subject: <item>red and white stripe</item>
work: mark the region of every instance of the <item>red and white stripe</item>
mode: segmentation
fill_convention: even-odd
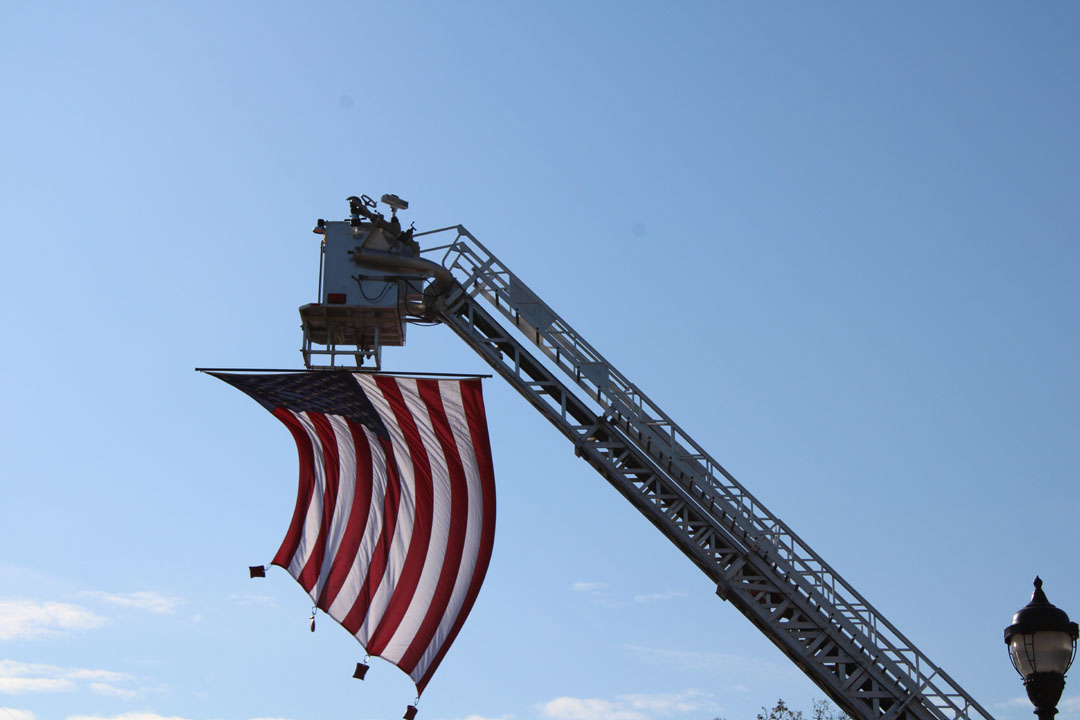
[[[390,438],[381,438],[363,425],[339,416],[277,408],[273,412],[292,432],[300,456],[300,484],[292,524],[272,564],[285,568],[309,594],[316,605],[356,636],[368,653],[386,659],[410,675],[421,694],[470,612],[486,572],[494,539],[495,495],[491,453],[479,379],[441,380],[355,374],[355,378],[386,426]]]

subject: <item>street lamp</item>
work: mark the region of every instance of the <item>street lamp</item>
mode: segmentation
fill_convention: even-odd
[[[1012,663],[1022,678],[1029,698],[1035,707],[1035,713],[1040,720],[1051,720],[1058,711],[1056,707],[1065,686],[1065,675],[1073,661],[1079,632],[1077,623],[1071,622],[1064,611],[1049,603],[1042,589],[1042,580],[1036,576],[1031,602],[1015,614],[1012,623],[1004,630],[1004,639],[1009,648]]]

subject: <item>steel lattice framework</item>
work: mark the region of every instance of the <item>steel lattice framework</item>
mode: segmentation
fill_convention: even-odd
[[[619,372],[461,225],[422,234],[457,233],[452,242],[425,251],[442,253],[441,264],[453,275],[453,285],[437,299],[431,313],[454,331],[573,443],[576,450],[716,584],[718,596],[734,605],[851,717],[866,720],[992,718],[983,708],[917,648],[785,524],[777,518],[651,400]],[[532,344],[541,357],[531,354],[519,337]],[[520,333],[511,334],[496,316]]]

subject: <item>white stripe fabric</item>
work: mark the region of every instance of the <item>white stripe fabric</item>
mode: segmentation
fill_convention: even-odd
[[[387,643],[382,656],[394,663],[399,662],[417,633],[431,603],[441,571],[449,535],[452,492],[446,458],[436,438],[427,407],[420,401],[419,392],[414,383],[401,382],[402,395],[420,431],[424,448],[427,452],[432,477],[434,499],[431,537],[418,586],[398,629]]]
[[[454,606],[463,603],[469,589],[480,551],[483,515],[482,511],[483,498],[481,493],[470,493],[468,500],[467,528],[462,561],[455,579],[450,605]],[[443,386],[444,399],[449,395],[450,401],[445,403],[458,452],[465,463],[466,477],[480,473],[472,450],[468,426],[461,403],[460,388]],[[455,619],[447,614],[442,619],[433,638],[421,658],[420,665],[425,667],[432,662],[455,624]]]
[[[347,422],[339,416],[327,416],[333,429],[335,442],[340,456],[339,464],[338,493],[328,536],[326,542],[326,557],[331,558],[336,556],[344,537],[348,519],[352,506],[355,484],[350,476],[350,470],[356,467],[355,449]],[[332,563],[324,560],[316,586],[310,594],[313,600],[317,601],[326,583]],[[351,474],[355,477],[355,469]]]

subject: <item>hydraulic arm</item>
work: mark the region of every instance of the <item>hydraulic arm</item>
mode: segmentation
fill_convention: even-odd
[[[991,715],[909,641],[779,518],[770,512],[663,411],[622,374],[461,225],[423,233],[402,230],[395,211],[408,205],[392,194],[382,198],[396,214],[386,221],[369,197],[350,198],[352,220],[330,223],[320,220],[314,231],[323,236],[319,302],[302,306],[305,365],[335,369],[339,358],[379,363],[381,346],[404,344],[406,321],[418,317],[446,324],[571,441],[577,455],[587,461],[714,582],[718,596],[734,605],[851,717],[862,720],[990,719]],[[444,236],[449,242],[420,252],[418,238]],[[329,365],[313,365],[318,357],[329,357]]]
[[[736,607],[851,717],[869,720],[991,718],[983,708],[898,631],[782,521],[770,512],[651,400],[619,372],[461,225],[424,234],[455,232],[453,242],[425,252],[442,252],[441,264],[455,278],[449,290],[438,297],[428,311],[452,329],[573,443],[576,452],[600,473],[716,584],[718,595]],[[543,359],[536,358],[501,323],[515,327]]]

